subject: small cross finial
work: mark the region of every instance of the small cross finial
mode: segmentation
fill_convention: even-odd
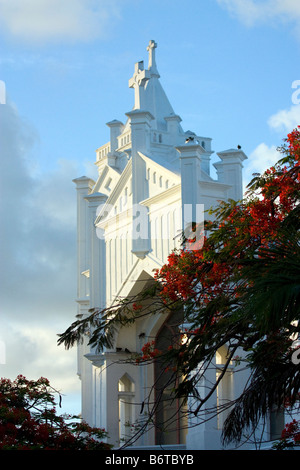
[[[149,53],[149,57],[148,68],[151,72],[152,75],[157,75],[159,76],[156,65],[155,56],[155,49],[157,48],[157,44],[154,40],[150,40],[148,45],[147,50]]]

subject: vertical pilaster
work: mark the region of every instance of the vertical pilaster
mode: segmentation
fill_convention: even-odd
[[[181,173],[181,187],[182,209],[182,227],[183,231],[191,227],[191,223],[199,223],[202,219],[202,206],[200,206],[201,200],[201,189],[200,185],[201,173],[201,154],[205,153],[204,149],[200,145],[188,144],[187,145],[176,147],[177,151],[180,153]]]
[[[146,164],[139,154],[139,152],[147,154],[150,146],[150,123],[153,117],[148,111],[135,110],[126,114],[131,119],[132,157],[132,191],[133,213],[132,252],[137,256],[143,258],[150,248],[149,233],[149,227],[148,212],[146,207],[139,203],[148,197],[148,187],[146,184]]]
[[[85,197],[90,194],[96,182],[91,179],[84,176],[73,180],[76,185],[77,193],[77,302],[78,314],[87,316],[89,308],[89,281],[88,276],[83,274],[88,270],[89,264],[89,245],[90,241],[89,224],[88,222],[89,218],[87,203]],[[84,359],[84,355],[89,349],[84,341],[84,344],[78,346],[78,374],[81,379],[81,388],[82,416],[85,421],[91,423],[92,416],[90,408],[90,404],[92,399],[92,372],[90,364]]]
[[[81,274],[88,269],[89,263],[89,235],[88,212],[87,204],[85,198],[92,190],[95,184],[93,180],[84,176],[73,180],[76,185],[77,193],[77,299],[82,300],[87,298],[89,294],[88,278]]]
[[[106,195],[99,193],[94,193],[84,197],[88,204],[88,224],[90,232],[89,255],[89,271],[90,293],[90,308],[96,308],[101,309],[105,307],[106,299],[106,288],[105,277],[102,276],[105,271],[106,267],[105,239],[99,237],[99,231],[96,230],[95,221],[97,215],[97,211],[100,205],[104,204],[107,198]]]
[[[242,171],[243,167],[242,162],[247,159],[247,158],[243,151],[234,149],[229,150],[216,153],[222,161],[214,163],[214,167],[216,168],[219,182],[232,186],[228,192],[228,198],[238,201],[243,198]]]
[[[180,124],[181,120],[180,116],[173,114],[169,115],[164,118],[167,124],[167,131],[170,135],[173,142],[176,143],[176,140],[179,139],[179,135],[181,138],[180,131]]]
[[[111,121],[106,124],[110,129],[110,150],[112,153],[116,151],[118,147],[118,137],[121,133],[124,126],[122,122],[117,120],[112,120],[114,121]]]

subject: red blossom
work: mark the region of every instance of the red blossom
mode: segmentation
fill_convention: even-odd
[[[153,359],[159,356],[162,353],[155,346],[155,340],[145,343],[141,349],[142,354],[136,358],[136,363],[145,362]]]
[[[36,381],[27,380],[24,376],[20,375],[13,381],[4,378],[0,380],[0,450],[94,450],[98,449],[103,450],[108,449],[112,446],[99,441],[99,439],[106,437],[106,431],[90,427],[85,423],[73,421],[68,422],[61,416],[57,416],[54,404],[54,391],[47,379],[41,378]]]
[[[160,282],[162,289],[161,295],[166,302],[183,301],[193,298],[195,302],[208,304],[217,295],[228,290],[231,282],[239,276],[240,265],[238,261],[246,256],[257,254],[277,236],[278,230],[287,214],[296,207],[300,188],[299,166],[300,158],[300,126],[287,136],[289,159],[286,165],[276,165],[268,169],[263,176],[264,183],[257,191],[241,202],[226,206],[223,214],[222,207],[218,214],[219,220],[207,223],[207,228],[214,235],[205,238],[203,246],[198,250],[181,249],[170,254],[166,263],[155,275],[156,280]],[[238,298],[239,294],[238,289],[230,293]],[[219,252],[224,253],[224,260],[220,257],[214,255]],[[223,245],[218,245],[220,238]]]

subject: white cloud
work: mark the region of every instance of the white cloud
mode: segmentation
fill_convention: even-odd
[[[56,347],[57,335],[55,325],[48,325],[48,327],[42,323],[40,325],[29,323],[24,318],[24,321],[14,322],[14,320],[5,321],[1,321],[1,328],[0,337],[5,347],[5,363],[0,365],[0,376],[14,379],[17,375],[21,374],[30,379],[35,380],[42,376],[48,378],[52,387],[59,391],[64,395],[62,403],[64,409],[58,409],[59,412],[76,413],[80,412],[80,402],[79,398],[80,388],[80,383],[76,374],[76,352],[72,350],[67,352],[61,347]],[[5,331],[5,336],[4,341],[2,338]]]
[[[290,107],[290,109],[286,110],[281,110],[276,113],[269,118],[268,123],[271,128],[277,131],[285,134],[291,132],[296,126],[300,125],[300,105],[295,105]]]
[[[245,186],[251,181],[253,173],[263,173],[268,168],[274,165],[281,157],[281,155],[276,146],[269,146],[264,143],[260,143],[251,153],[245,165],[244,176]],[[282,138],[285,136],[300,124],[300,105],[293,105],[288,109],[280,110],[268,119],[268,124],[271,129],[276,131]]]
[[[0,24],[4,32],[10,37],[20,40],[32,43],[42,43],[56,41],[84,41],[93,39],[99,37],[104,37],[109,31],[109,25],[120,18],[119,6],[120,0],[10,0],[0,0]]]
[[[253,177],[253,173],[262,173],[276,163],[279,159],[280,155],[275,146],[268,147],[265,143],[261,143],[252,151],[247,160],[245,164],[244,175],[244,180],[245,186],[250,182]]]
[[[262,16],[266,14],[267,7],[267,3],[261,4],[257,4],[252,0],[216,0],[220,5],[224,7],[232,14],[248,26],[251,26],[259,20]]]
[[[38,137],[34,129],[20,117],[16,108],[9,103],[0,106],[0,153],[0,186],[1,190],[0,207],[1,233],[1,272],[0,295],[1,299],[0,326],[0,344],[5,344],[6,362],[0,365],[0,376],[14,379],[21,372],[30,379],[45,376],[57,387],[67,393],[79,386],[76,376],[76,351],[67,352],[62,348],[57,346],[57,334],[63,332],[73,320],[76,313],[75,299],[76,295],[76,192],[72,179],[78,172],[73,163],[64,161],[59,163],[56,169],[42,176],[32,172],[32,153]]]
[[[294,29],[294,30],[300,41],[300,4],[299,0],[263,0],[265,1],[257,0],[216,0],[219,4],[227,9],[231,14],[235,16],[247,26],[253,26],[257,24],[280,24],[288,22]]]

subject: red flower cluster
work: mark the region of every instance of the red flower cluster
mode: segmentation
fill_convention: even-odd
[[[298,125],[296,129],[294,129],[289,135],[288,133],[287,139],[289,151],[291,154],[295,155],[295,159],[296,161],[295,163],[298,167],[300,164],[300,125]]]
[[[218,295],[223,293],[238,297],[239,293],[237,284],[233,282],[239,278],[240,266],[239,260],[259,256],[260,250],[269,245],[277,235],[280,226],[285,218],[296,206],[299,198],[300,182],[299,170],[300,156],[300,126],[287,136],[288,148],[284,150],[288,155],[285,159],[285,165],[280,162],[266,171],[261,177],[254,178],[247,197],[241,202],[220,203],[219,207],[213,212],[215,220],[206,224],[206,230],[208,234],[201,249],[191,251],[185,248],[171,253],[166,264],[157,272],[155,277],[162,287],[162,296],[166,302],[173,302],[177,300],[186,301],[191,298],[196,304],[207,304]]]
[[[136,311],[141,310],[143,306],[141,304],[133,303],[132,307],[134,311]]]
[[[63,416],[57,416],[54,404],[54,396],[48,380],[44,378],[34,381],[27,380],[24,376],[19,375],[14,382],[6,378],[0,380],[0,450],[108,450],[112,447],[101,440],[107,436],[103,429],[93,428],[82,422],[67,422]]]
[[[300,423],[295,419],[291,422],[286,424],[286,425],[282,432],[281,439],[284,440],[292,440],[292,442],[296,445],[300,445]]]
[[[153,341],[145,343],[141,350],[142,350],[142,354],[136,358],[136,363],[145,362],[153,359],[159,356],[162,353],[156,348],[155,347],[155,342],[153,339]]]

